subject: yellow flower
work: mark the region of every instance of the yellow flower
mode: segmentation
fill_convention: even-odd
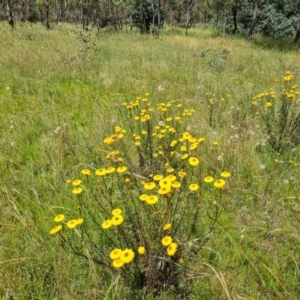
[[[143,195],[140,195],[139,199],[142,201],[147,201],[149,197],[149,195],[145,194],[141,194]]]
[[[192,191],[197,191],[199,189],[199,185],[194,183],[189,185],[189,190]]]
[[[154,182],[146,182],[147,183],[144,183],[143,187],[145,188],[143,189],[150,190],[155,189],[156,185]]]
[[[214,186],[219,189],[223,189],[224,188],[226,183],[223,179],[220,179],[214,182]]]
[[[67,227],[70,229],[72,229],[76,227],[77,225],[77,221],[73,219],[71,221],[70,219],[67,223]]]
[[[142,246],[138,247],[138,250],[137,250],[140,255],[144,255],[146,251],[144,246]]]
[[[171,186],[176,189],[180,188],[181,187],[181,183],[179,181],[175,181],[171,183],[173,184]]]
[[[189,155],[186,153],[182,155],[181,158],[183,160],[187,159]]]
[[[152,205],[157,203],[158,201],[158,196],[154,195],[149,195],[147,199],[145,200],[147,204],[148,204]]]
[[[272,107],[273,103],[272,105],[272,102],[266,102],[265,105],[266,108],[268,108]]]
[[[172,256],[174,256],[176,254],[178,246],[178,244],[174,242],[173,242],[169,244],[167,248],[167,255]]]
[[[91,175],[91,171],[88,169],[84,169],[80,172],[84,175],[89,176]]]
[[[170,144],[171,147],[175,147],[177,145],[178,141],[177,140],[173,140]]]
[[[80,218],[76,220],[76,222],[78,226],[83,224],[84,223],[84,219],[82,218]]]
[[[62,224],[58,225],[51,229],[50,232],[51,235],[54,235],[58,233],[62,230],[62,225],[60,225]]]
[[[131,249],[124,249],[121,253],[120,257],[122,261],[122,262],[126,264],[131,262],[134,259],[135,255],[134,251]]]
[[[153,178],[155,181],[161,181],[159,180],[163,179],[163,175],[157,174],[158,175],[154,175]]]
[[[171,192],[171,187],[169,186],[165,186],[161,187],[158,191],[158,194],[163,195],[165,195]]]
[[[102,168],[98,169],[95,171],[95,173],[98,177],[99,176],[103,176],[107,174],[107,173],[106,169]]]
[[[187,147],[183,145],[183,146],[180,147],[180,151],[183,152],[187,151]]]
[[[188,159],[190,165],[193,166],[198,166],[200,161],[199,160],[198,158],[194,157],[190,157],[189,160]]]
[[[172,182],[171,181],[169,178],[164,178],[159,181],[159,186],[162,187],[170,187]]]
[[[67,179],[66,182],[67,184],[71,184],[72,182],[72,180],[71,179]]]
[[[118,248],[113,249],[110,253],[110,255],[109,255],[112,260],[114,260],[120,258],[120,256],[122,252],[122,250]]]
[[[113,267],[116,268],[121,268],[124,264],[124,263],[121,258],[118,258],[112,261],[112,263]]]
[[[62,214],[58,214],[60,215],[55,216],[54,221],[58,223],[63,221],[65,218],[66,217]]]
[[[111,227],[112,225],[112,221],[110,220],[104,220],[106,221],[102,222],[101,226],[103,229],[107,229]]]
[[[183,178],[188,174],[184,171],[182,170],[178,172],[178,176],[181,178]]]
[[[175,182],[177,178],[176,177],[175,175],[168,175],[165,179],[171,182],[171,183]]]
[[[162,245],[166,247],[167,246],[169,246],[172,242],[172,237],[170,236],[167,236],[163,237],[161,241]]]
[[[170,223],[168,223],[164,225],[163,228],[164,231],[167,231],[171,230],[172,226]]]
[[[118,208],[117,208],[113,210],[112,213],[113,216],[118,216],[122,214],[122,210]]]
[[[167,173],[171,173],[174,172],[174,168],[170,167],[169,166],[166,170]]]
[[[109,167],[106,169],[106,173],[108,174],[112,174],[111,173],[115,172],[116,168],[114,167]]]
[[[127,171],[127,167],[125,166],[119,166],[116,171],[117,171],[117,173],[121,174],[126,172]]]
[[[83,191],[84,190],[80,187],[77,187],[73,189],[72,192],[74,195],[78,195],[82,193]]]
[[[230,172],[226,171],[222,171],[224,172],[221,172],[221,177],[226,178],[230,177],[231,176]]]
[[[79,179],[77,179],[73,181],[72,184],[73,186],[77,186],[81,184],[82,181]]]
[[[124,220],[124,217],[121,215],[116,215],[118,216],[113,216],[111,220],[112,225],[117,226],[122,224]]]
[[[210,183],[214,181],[214,178],[211,176],[207,176],[204,178],[204,182],[206,183]]]

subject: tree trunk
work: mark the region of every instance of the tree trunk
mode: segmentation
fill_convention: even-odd
[[[253,16],[252,20],[248,33],[248,40],[251,40],[253,33],[258,21],[258,0],[254,0]]]
[[[233,26],[232,34],[235,34],[237,30],[237,21],[238,7],[237,2],[232,8],[233,24],[234,28]]]
[[[300,39],[300,28],[298,28],[296,32],[296,33],[295,37],[293,41],[294,43],[298,43]]]
[[[11,27],[14,27],[14,20],[12,10],[11,2],[10,0],[6,0],[6,10],[8,22]]]
[[[87,0],[82,0],[82,22],[83,30],[87,29],[88,25],[89,25],[88,16],[88,5]]]
[[[45,0],[44,5],[45,22],[45,25],[47,29],[50,29],[49,16],[50,18],[50,9],[48,0]]]

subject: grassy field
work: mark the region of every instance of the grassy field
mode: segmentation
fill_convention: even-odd
[[[177,288],[166,288],[156,297],[163,299],[300,299],[300,193],[299,176],[300,156],[299,145],[290,145],[296,138],[284,132],[287,143],[280,151],[271,147],[267,125],[284,126],[269,118],[263,104],[253,104],[255,95],[274,89],[278,96],[289,85],[300,84],[299,49],[295,46],[273,47],[257,38],[250,43],[240,38],[218,36],[208,28],[192,29],[187,37],[182,30],[167,29],[159,36],[142,36],[133,31],[82,32],[78,26],[58,25],[48,31],[40,25],[18,24],[13,31],[1,22],[0,27],[0,168],[0,299],[133,299],[153,299],[155,294],[149,285],[134,293],[119,270],[104,269],[90,259],[85,259],[63,249],[63,239],[49,234],[55,216],[62,213],[71,216],[77,214],[76,199],[66,181],[80,178],[82,169],[95,170],[105,164],[105,149],[104,138],[112,134],[116,124],[129,129],[134,121],[127,118],[122,103],[132,101],[148,92],[152,105],[172,100],[196,112],[183,124],[183,130],[206,139],[195,155],[200,158],[201,171],[193,173],[197,177],[228,171],[231,175],[220,199],[218,191],[213,191],[206,196],[201,213],[192,225],[196,227],[192,239],[183,241],[177,239],[184,263],[179,269],[181,276]],[[189,226],[189,213],[193,214],[193,208],[183,206],[174,216],[181,215],[182,231]],[[219,216],[212,226],[208,212],[217,204]],[[299,118],[299,101],[295,102],[292,118]],[[127,154],[133,165],[138,164],[129,147]],[[184,201],[192,200],[187,192],[180,195]],[[286,77],[289,70],[293,76],[291,82]],[[86,196],[86,205],[93,201]],[[295,98],[300,99],[295,86]],[[273,133],[280,135],[280,129]],[[90,234],[97,235],[97,229]],[[201,180],[200,191],[204,188]]]

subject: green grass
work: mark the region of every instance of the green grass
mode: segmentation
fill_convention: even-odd
[[[182,279],[182,289],[188,288],[189,297],[207,299],[300,299],[300,260],[299,175],[300,155],[299,147],[279,155],[270,148],[263,133],[263,125],[251,103],[252,96],[280,84],[287,69],[295,73],[295,82],[299,83],[299,54],[296,48],[284,51],[262,47],[239,38],[217,37],[206,28],[191,30],[187,37],[182,30],[166,29],[159,37],[141,36],[135,32],[102,31],[98,37],[95,32],[84,32],[86,43],[80,36],[80,29],[70,25],[60,25],[48,31],[40,25],[17,25],[13,32],[1,22],[0,30],[0,62],[0,172],[0,296],[5,299],[10,293],[16,299],[114,299],[129,298],[130,292],[118,277],[102,270],[94,264],[62,251],[59,240],[49,235],[54,216],[62,211],[74,214],[76,210],[65,179],[76,178],[83,167],[97,167],[103,163],[103,138],[111,133],[115,124],[126,125],[126,120],[120,112],[121,103],[149,92],[154,102],[178,100],[197,111],[189,124],[190,129],[207,138],[203,150],[204,164],[220,170],[228,169],[232,174],[231,184],[214,234],[201,250],[195,261],[188,263],[189,257],[184,258],[188,267],[187,276]],[[213,93],[216,105],[210,114],[206,92]],[[160,299],[177,299],[179,291],[168,291]],[[222,96],[228,100],[227,106],[220,103]],[[140,297],[152,299],[151,292]],[[211,146],[212,141],[218,141],[218,147]],[[280,160],[279,164],[273,163],[276,158]],[[210,125],[210,116],[214,121]]]

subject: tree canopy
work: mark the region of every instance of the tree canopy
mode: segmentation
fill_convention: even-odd
[[[300,38],[300,0],[84,0],[80,1],[70,0],[0,0],[0,20],[6,19],[13,27],[14,21],[42,22],[49,28],[51,22],[71,22],[81,23],[84,28],[94,27],[100,29],[107,26],[111,26],[117,30],[121,29],[125,26],[137,27],[141,33],[149,33],[163,28],[165,24],[183,27],[187,29],[200,23],[208,23],[228,34],[243,34],[250,39],[254,33],[259,33],[265,36],[274,38],[291,37],[297,43]]]

